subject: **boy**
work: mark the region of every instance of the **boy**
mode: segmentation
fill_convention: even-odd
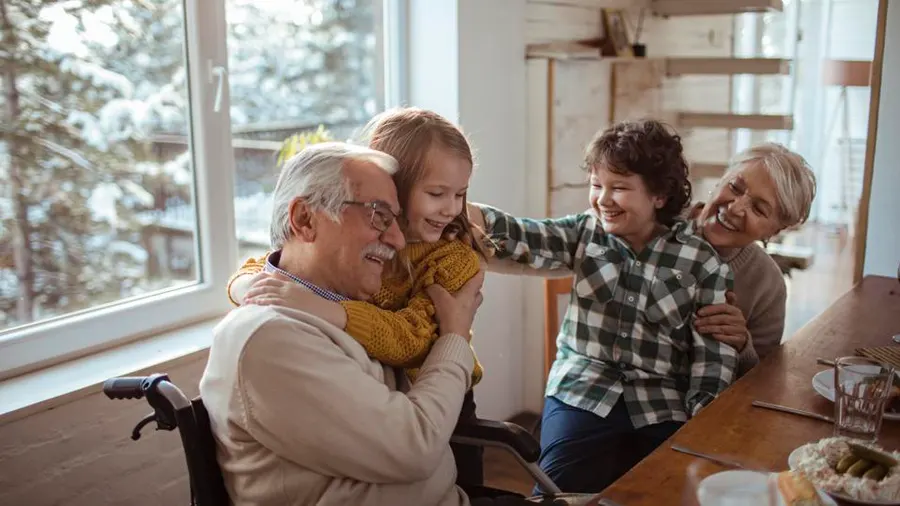
[[[557,219],[532,220],[515,218],[488,206],[469,206],[474,223],[482,225],[498,248],[497,255],[542,270],[571,269],[575,274],[570,302],[558,338],[558,354],[549,375],[541,428],[541,468],[566,492],[599,493],[659,445],[733,381],[737,360],[737,351],[694,330],[692,316],[699,306],[725,302],[725,293],[732,283],[731,273],[709,244],[693,232],[693,225],[676,219],[690,202],[691,188],[680,139],[657,121],[622,122],[598,134],[586,150],[585,169],[590,175],[590,212]]]

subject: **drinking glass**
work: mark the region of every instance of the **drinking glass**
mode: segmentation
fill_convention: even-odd
[[[894,372],[893,368],[871,359],[862,357],[843,357],[836,360],[834,365],[835,413],[834,436],[844,436],[869,442],[876,442],[881,427],[885,405],[892,387]]]

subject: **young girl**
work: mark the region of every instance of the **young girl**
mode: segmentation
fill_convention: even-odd
[[[548,378],[541,430],[541,467],[563,491],[591,493],[600,492],[659,445],[729,385],[735,374],[737,352],[694,329],[693,316],[698,307],[723,302],[732,279],[727,265],[720,260],[714,249],[694,232],[693,224],[675,220],[690,201],[691,190],[680,138],[655,121],[620,123],[598,134],[586,149],[585,168],[590,174],[590,212],[557,219],[535,220],[516,218],[488,206],[469,206],[473,222],[481,224],[498,247],[497,257],[511,259],[539,270],[569,269],[575,273],[569,306],[557,339],[558,353]]]
[[[367,128],[370,133],[369,147],[390,154],[399,161],[399,167],[394,178],[403,215],[401,226],[408,244],[385,271],[381,289],[370,302],[331,302],[303,289],[298,284],[270,279],[250,286],[253,276],[265,268],[268,255],[247,260],[229,283],[229,296],[233,303],[254,303],[255,298],[278,296],[278,304],[297,308],[314,314],[345,330],[363,346],[369,355],[385,364],[406,369],[412,380],[438,334],[438,326],[434,319],[434,306],[424,289],[436,282],[452,294],[480,271],[480,257],[485,253],[466,214],[466,195],[473,166],[473,157],[469,144],[460,129],[436,113],[416,108],[389,110],[372,119]],[[460,473],[457,482],[462,486],[481,486],[483,479],[481,451],[474,447],[453,445]],[[475,405],[471,390],[465,399],[460,419],[475,418]],[[481,379],[482,369],[476,358],[473,385]]]

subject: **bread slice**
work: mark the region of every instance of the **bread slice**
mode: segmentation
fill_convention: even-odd
[[[788,506],[823,506],[815,487],[801,474],[790,471],[785,471],[777,474],[777,483],[780,494]]]

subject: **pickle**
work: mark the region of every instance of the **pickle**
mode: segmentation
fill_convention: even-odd
[[[898,465],[898,461],[892,457],[882,452],[872,449],[868,447],[853,443],[848,443],[852,453],[856,455],[861,459],[865,459],[882,465],[888,469]]]
[[[835,470],[838,474],[842,474],[846,473],[849,468],[855,463],[859,460],[859,457],[851,453],[840,460],[836,465]]]
[[[862,477],[865,472],[873,466],[872,462],[865,459],[861,459],[856,462],[847,470],[847,474],[854,477]]]
[[[863,478],[871,479],[875,481],[879,481],[883,479],[887,473],[887,469],[882,464],[877,464],[868,470],[863,474]]]

